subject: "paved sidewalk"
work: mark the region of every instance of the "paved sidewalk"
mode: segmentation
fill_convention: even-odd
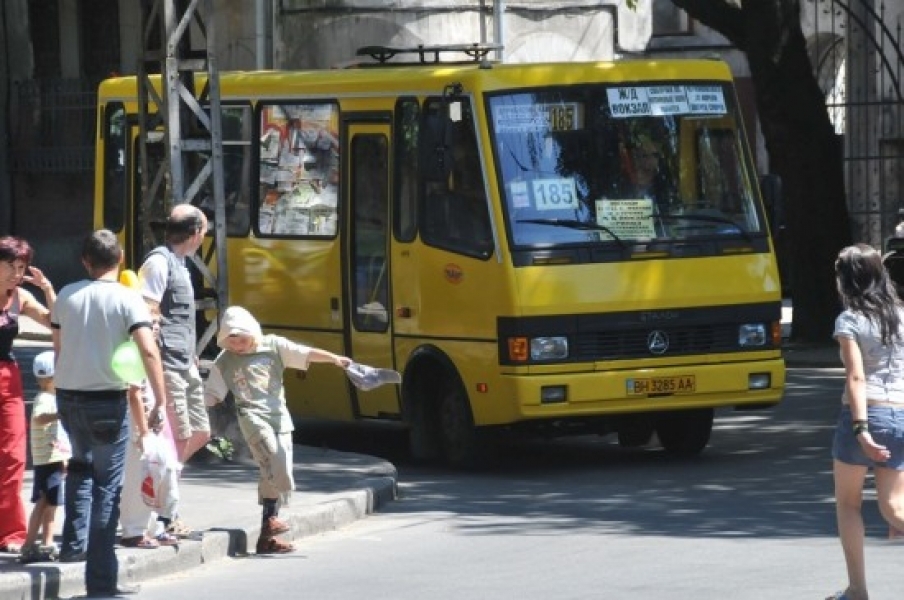
[[[199,465],[191,464],[185,469],[180,484],[180,514],[184,521],[201,534],[200,539],[186,539],[177,546],[146,550],[117,547],[121,583],[136,583],[186,570],[229,556],[240,556],[253,551],[260,529],[260,508],[257,502],[257,467],[252,464],[218,462]],[[396,497],[397,472],[393,465],[373,457],[296,445],[294,474],[298,491],[293,495],[290,504],[280,511],[280,518],[291,525],[291,532],[282,537],[295,540],[300,552],[304,552],[305,538],[339,528],[365,516]],[[38,563],[20,566],[13,554],[0,554],[0,598],[7,600],[40,600],[72,597],[84,594],[84,564]],[[22,496],[28,501],[31,489],[31,473],[29,469]],[[58,537],[62,527],[63,509],[58,509],[56,527]]]

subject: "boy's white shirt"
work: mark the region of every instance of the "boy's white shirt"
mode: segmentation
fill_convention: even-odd
[[[35,424],[34,419],[42,415],[54,414],[58,412],[55,394],[48,392],[41,391],[36,396],[34,400],[31,417],[31,448],[33,464],[39,465],[68,460],[71,456],[71,449],[68,437],[64,428],[59,420],[41,426]]]

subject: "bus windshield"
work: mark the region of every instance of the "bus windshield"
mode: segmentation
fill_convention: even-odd
[[[683,241],[690,239],[750,239],[765,233],[765,226],[755,200],[753,170],[741,142],[740,121],[731,87],[718,83],[681,84],[627,83],[552,87],[534,91],[493,95],[489,100],[490,121],[510,237],[514,246],[528,247],[581,244],[620,244]]]

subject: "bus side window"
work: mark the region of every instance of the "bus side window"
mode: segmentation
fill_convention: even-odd
[[[224,107],[222,120],[223,138],[223,163],[226,206],[227,234],[233,236],[246,236],[250,223],[250,195],[252,187],[252,140],[253,118],[250,106],[242,107]]]
[[[422,235],[425,242],[467,255],[486,258],[492,253],[493,238],[478,147],[470,110],[464,110],[460,122],[447,121],[440,129],[446,146],[439,155],[432,153],[430,148],[422,149],[421,157],[425,160],[431,157],[436,163],[423,171],[425,194],[422,212],[424,217]],[[436,143],[436,136],[425,136],[427,144]],[[442,171],[436,170],[436,164],[442,164]]]
[[[116,232],[120,231],[125,225],[126,187],[126,172],[125,168],[126,154],[126,125],[125,110],[122,103],[116,102],[107,105],[104,110],[104,134],[106,138],[104,148],[104,175],[103,208],[104,227]]]
[[[417,100],[413,98],[402,98],[396,104],[394,140],[395,162],[395,194],[393,216],[393,229],[395,237],[400,241],[407,242],[413,241],[417,233],[418,165],[418,143],[420,108]]]
[[[388,326],[388,278],[386,274],[388,201],[388,141],[382,135],[358,134],[351,141],[352,186],[353,236],[353,255],[355,311],[354,318],[356,327],[363,331],[385,331]]]

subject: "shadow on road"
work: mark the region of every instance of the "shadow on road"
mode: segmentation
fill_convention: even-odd
[[[415,465],[407,457],[405,436],[397,427],[301,423],[297,442],[377,455],[397,464],[403,498],[386,509],[391,512],[442,512],[464,516],[497,516],[497,524],[490,526],[476,520],[472,534],[499,533],[534,535],[560,533],[565,528],[634,534],[726,538],[782,538],[836,536],[830,446],[844,375],[839,369],[796,369],[781,406],[768,411],[719,412],[710,447],[696,459],[674,459],[654,445],[640,449],[621,449],[612,437],[585,437],[508,442],[500,446],[491,467],[478,473],[466,473]],[[868,534],[880,536],[886,531],[874,502],[865,503]],[[530,517],[530,527],[525,527],[523,517]]]

